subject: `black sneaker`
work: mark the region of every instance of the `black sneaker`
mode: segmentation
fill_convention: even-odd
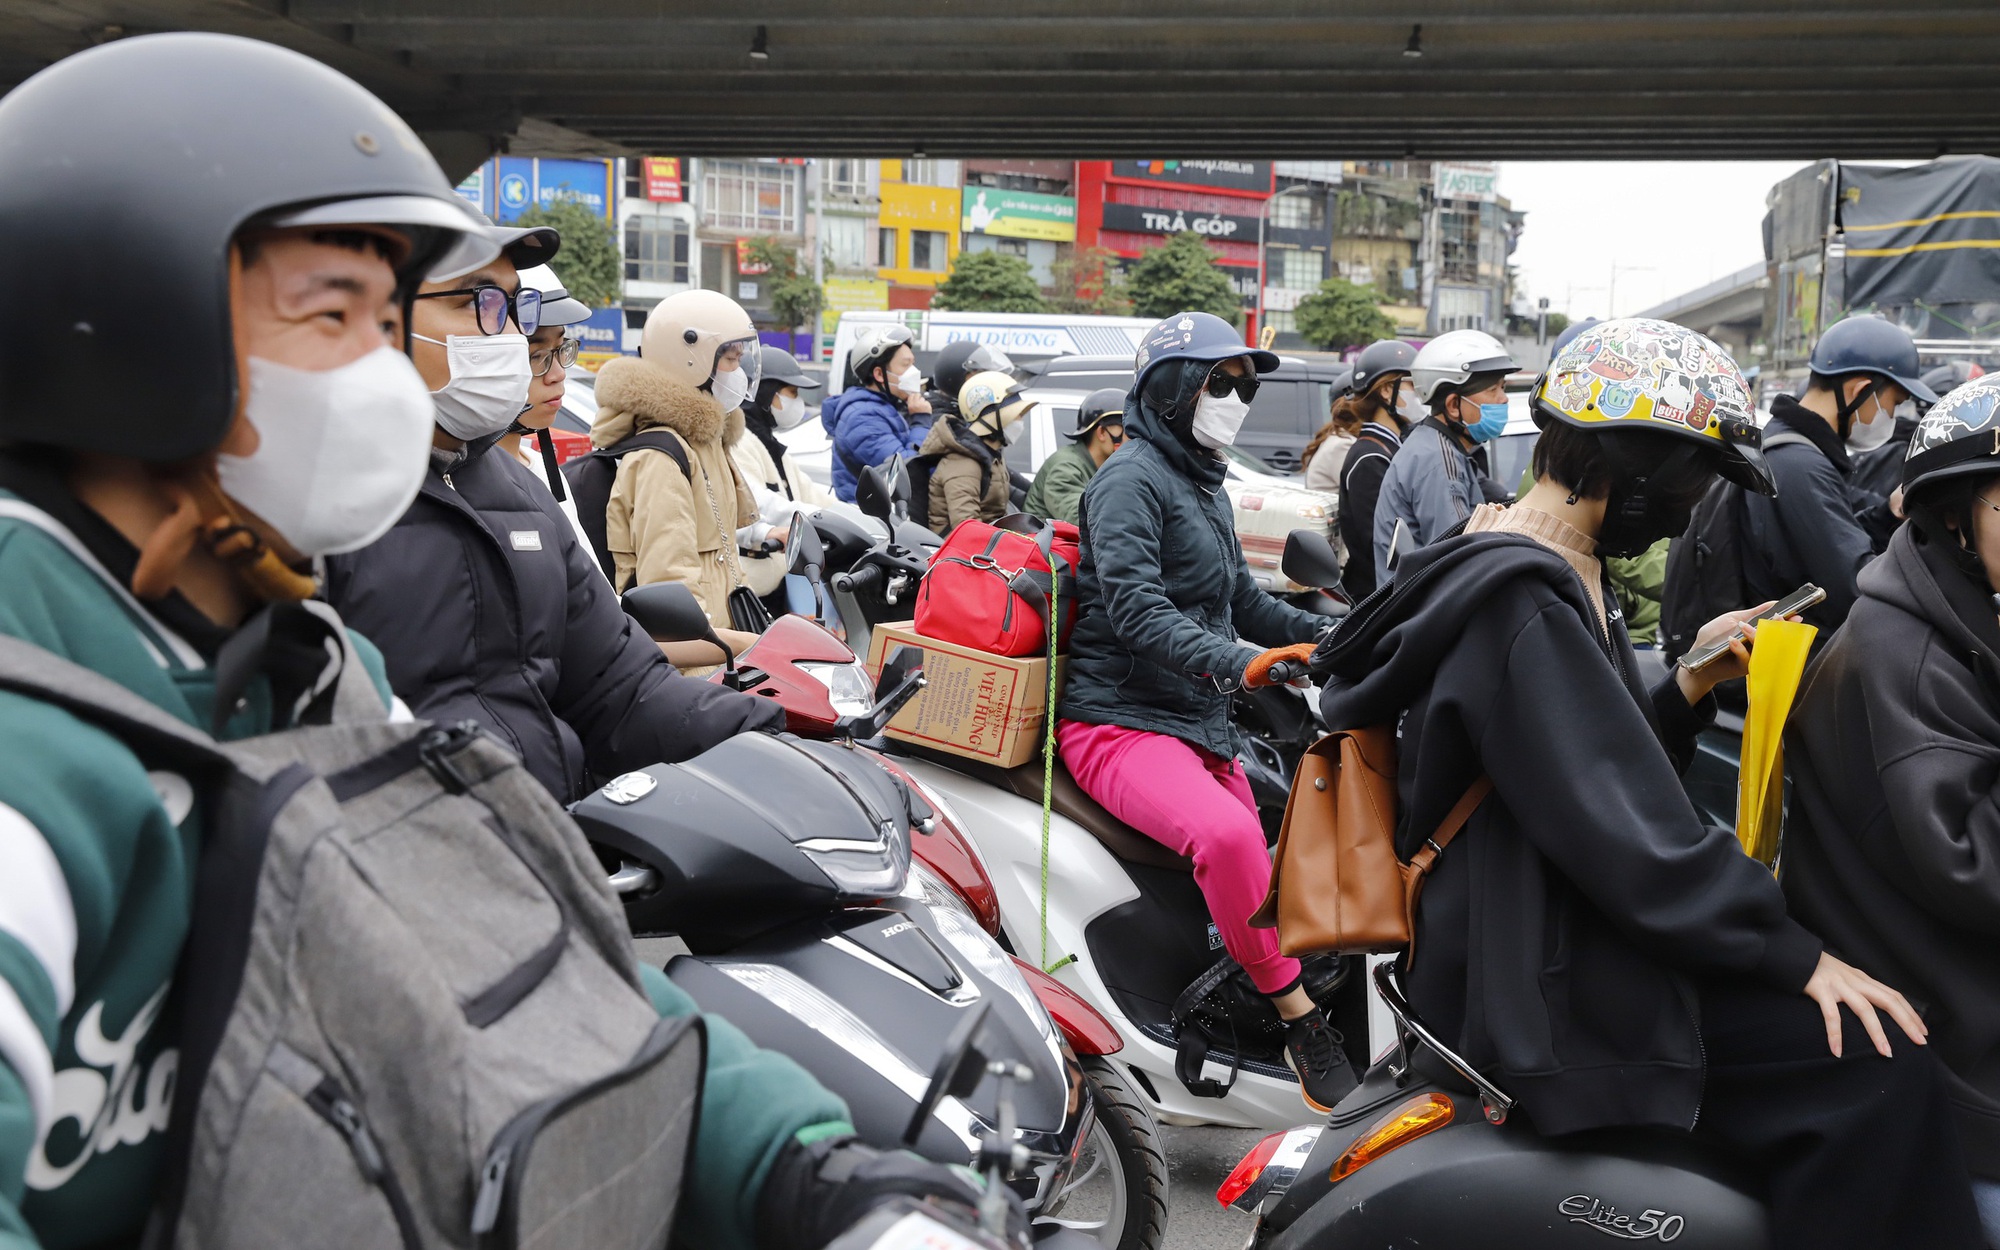
[[[1329,1113],[1358,1082],[1343,1048],[1341,1034],[1330,1026],[1322,1012],[1316,1008],[1307,1015],[1286,1022],[1285,1058],[1299,1080],[1304,1101],[1317,1112]]]

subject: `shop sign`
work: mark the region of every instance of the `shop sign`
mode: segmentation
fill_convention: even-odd
[[[754,240],[746,237],[740,237],[735,240],[736,260],[736,268],[739,275],[759,275],[770,272],[771,266],[767,263],[760,263],[751,258],[749,247]]]
[[[1273,189],[1273,165],[1267,161],[1217,160],[1170,161],[1163,160],[1111,161],[1113,177],[1220,188],[1266,194]]]
[[[1496,198],[1498,171],[1497,162],[1467,162],[1455,163],[1439,162],[1434,167],[1434,188],[1437,199],[1490,202]]]
[[[1073,243],[1076,236],[1076,201],[1069,197],[982,187],[966,187],[963,193],[965,200],[961,228],[966,233],[1015,238]]]
[[[563,200],[584,204],[595,215],[615,220],[614,163],[603,159],[586,160],[501,157],[490,164],[497,177],[497,221],[511,222],[531,207],[548,207]]]
[[[1103,227],[1107,229],[1162,235],[1192,232],[1218,239],[1240,239],[1255,240],[1259,219],[1254,216],[1231,215],[1179,209],[1158,208],[1108,203],[1103,206]]]
[[[831,334],[837,327],[839,318],[843,312],[886,311],[889,307],[889,283],[879,279],[829,277],[822,284],[825,300],[822,316],[822,329]]]
[[[683,201],[683,188],[680,158],[662,157],[644,157],[642,161],[642,183],[646,200],[657,202],[677,203]]]

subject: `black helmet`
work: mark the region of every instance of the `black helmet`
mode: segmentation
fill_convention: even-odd
[[[1354,361],[1348,393],[1363,395],[1383,376],[1390,373],[1410,373],[1417,351],[1402,340],[1389,339],[1377,341],[1363,350]]]
[[[967,340],[949,342],[938,353],[932,363],[932,383],[936,390],[955,399],[966,383],[976,373],[993,371],[1011,374],[1015,367],[1005,353],[991,346]]]
[[[1114,424],[1122,424],[1126,392],[1117,388],[1102,388],[1087,395],[1079,407],[1074,428],[1068,433],[1068,437],[1079,440],[1089,437],[1097,427],[1109,418],[1115,418]]]
[[[2000,474],[2000,374],[1990,374],[1959,386],[1930,407],[1918,423],[1903,464],[1902,483],[1907,501],[1916,505],[1935,484],[1959,476]]]
[[[245,225],[393,225],[414,244],[399,268],[407,292],[425,277],[465,272],[498,254],[487,223],[459,198],[418,136],[385,104],[346,76],[297,52],[234,36],[183,33],[135,37],[85,51],[36,74],[0,99],[0,228],[9,238],[34,241],[11,258],[14,288],[36,298],[0,301],[0,341],[37,368],[19,371],[0,402],[0,438],[105,450],[160,462],[196,456],[219,444],[237,407],[231,307],[231,241]]]
[[[1908,330],[1875,315],[1855,315],[1836,323],[1821,336],[1810,355],[1809,368],[1814,375],[1832,378],[1863,374],[1888,378],[1919,403],[1935,404],[1939,397],[1922,378],[1917,348]]]

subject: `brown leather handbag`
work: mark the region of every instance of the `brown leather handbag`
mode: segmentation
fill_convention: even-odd
[[[1429,869],[1492,789],[1491,778],[1483,774],[1461,798],[1409,863],[1400,861],[1393,845],[1398,822],[1396,739],[1393,724],[1332,732],[1308,748],[1297,770],[1282,825],[1267,898],[1250,922],[1255,927],[1278,928],[1280,951],[1289,956],[1328,953],[1378,953],[1404,951],[1411,946],[1416,901]]]

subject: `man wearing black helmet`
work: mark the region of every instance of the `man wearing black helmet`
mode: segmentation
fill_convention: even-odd
[[[1856,598],[1858,572],[1885,544],[1897,521],[1882,500],[1855,498],[1850,489],[1854,466],[1845,444],[1859,426],[1894,423],[1896,409],[1906,398],[1933,404],[1938,395],[1921,380],[1916,346],[1907,330],[1875,316],[1853,316],[1829,328],[1816,344],[1810,360],[1811,376],[1803,397],[1778,396],[1764,434],[1777,493],[1775,499],[1742,494],[1744,596],[1739,602],[1752,603],[1780,598],[1807,581],[1825,588],[1826,600],[1802,615],[1821,630],[1820,645],[1844,621]]]
[[[935,417],[960,415],[958,396],[967,382],[980,372],[1012,373],[1014,368],[1011,358],[997,348],[970,340],[953,340],[940,349],[931,365],[932,375],[925,396]]]
[[[1943,1062],[1989,1244],[2000,1244],[2000,1074],[1990,1060],[2000,1046],[2000,859],[1989,852],[2000,840],[2000,701],[1990,678],[2000,666],[2000,625],[1993,598],[2000,589],[2000,443],[2000,376],[1960,385],[1931,408],[1913,436],[1902,479],[1909,522],[1859,578],[1859,597],[1848,619],[1809,669],[1789,725],[1787,763],[1794,790],[1785,828],[1783,886],[1795,914],[1853,963],[1926,1004],[1932,1048]]]
[[[1025,512],[1044,519],[1077,522],[1083,492],[1100,467],[1124,441],[1123,409],[1126,393],[1116,388],[1103,388],[1086,396],[1078,409],[1074,427],[1068,434],[1069,442],[1049,456],[1039,468],[1023,505]]]
[[[498,249],[414,134],[380,100],[329,68],[272,45],[215,35],[156,35],[117,41],[44,69],[0,101],[0,226],[36,241],[14,268],[47,298],[0,304],[6,342],[61,369],[19,378],[0,416],[0,632],[113,680],[178,720],[230,740],[323,719],[346,652],[337,617],[313,604],[310,560],[362,548],[387,531],[418,493],[439,408],[401,346],[415,288],[488,265]],[[222,797],[47,701],[0,691],[0,1244],[135,1245],[144,1231],[164,1158],[181,1052],[174,989],[210,819]],[[702,1122],[677,1234],[728,1250],[810,1250],[893,1192],[974,1198],[945,1168],[853,1147],[844,1106],[797,1066],[710,1019]],[[663,1015],[695,1010],[655,969],[634,971]],[[377,653],[355,636],[352,647],[387,705]]]

